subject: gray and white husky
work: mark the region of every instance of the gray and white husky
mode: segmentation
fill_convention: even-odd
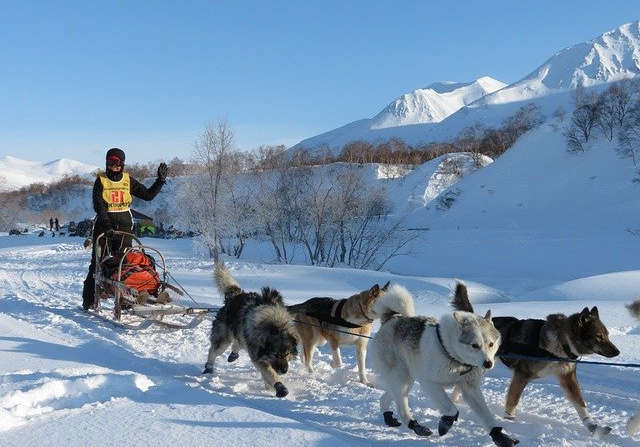
[[[441,436],[448,432],[458,417],[458,410],[445,391],[445,387],[456,385],[460,388],[464,399],[489,431],[493,442],[500,447],[511,447],[519,442],[503,433],[486,403],[480,388],[484,373],[494,365],[494,358],[500,343],[500,334],[492,324],[490,311],[484,318],[468,312],[458,311],[442,316],[439,321],[433,318],[414,315],[413,298],[406,288],[394,284],[376,304],[375,309],[381,320],[381,327],[369,346],[373,369],[377,374],[384,393],[380,400],[385,424],[395,427],[402,425],[393,415],[390,406],[394,400],[401,421],[420,436],[428,436],[433,432],[415,420],[408,405],[408,394],[415,381],[419,382],[432,403],[442,413],[437,430]],[[456,293],[463,289],[465,285],[459,284]]]
[[[297,356],[297,348],[298,340],[292,317],[287,310],[279,293],[275,290],[264,287],[260,294],[243,291],[222,263],[218,263],[215,269],[214,278],[218,288],[224,296],[224,305],[218,312],[212,326],[211,335],[211,343],[204,374],[214,373],[215,359],[220,355],[233,343],[232,352],[227,361],[236,360],[238,349],[246,349],[253,364],[261,374],[267,389],[275,389],[276,397],[285,397],[288,393],[279,376],[288,372],[288,362]]]

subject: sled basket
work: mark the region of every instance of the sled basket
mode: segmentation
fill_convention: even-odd
[[[185,329],[195,327],[217,308],[203,307],[194,302],[190,303],[184,299],[186,292],[179,284],[168,281],[173,277],[167,272],[164,256],[157,249],[144,245],[135,235],[121,231],[114,231],[113,236],[123,238],[131,237],[134,243],[132,247],[127,247],[116,253],[105,233],[98,235],[95,248],[95,293],[93,314],[101,318],[109,320],[126,329],[143,329],[153,325],[157,325],[173,329]],[[111,299],[113,302],[112,317],[108,317],[102,310],[106,310]]]

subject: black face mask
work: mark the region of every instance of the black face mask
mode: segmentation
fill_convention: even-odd
[[[110,170],[107,165],[105,173],[108,179],[112,181],[119,181],[122,179],[124,167],[119,171],[114,171]]]

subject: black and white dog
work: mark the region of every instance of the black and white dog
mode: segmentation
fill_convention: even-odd
[[[233,343],[233,351],[228,360],[232,361],[238,357],[233,355],[239,349],[246,349],[254,365],[261,374],[267,389],[275,389],[276,396],[282,398],[289,393],[278,375],[287,373],[289,367],[288,362],[297,356],[297,333],[291,316],[285,307],[281,295],[275,290],[266,287],[262,289],[261,294],[243,291],[222,263],[217,263],[214,273],[215,281],[219,290],[224,296],[224,306],[217,312],[211,331],[211,344],[204,373],[215,373],[215,359],[220,355]]]

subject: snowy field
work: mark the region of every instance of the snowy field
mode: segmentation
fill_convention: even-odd
[[[344,368],[332,370],[326,345],[316,357],[316,373],[308,375],[297,360],[284,381],[291,393],[285,400],[276,399],[263,385],[244,352],[233,365],[220,360],[219,377],[201,376],[208,348],[208,321],[193,330],[178,332],[154,329],[133,333],[120,330],[79,310],[81,288],[90,256],[77,238],[6,237],[0,237],[0,446],[177,445],[312,445],[319,446],[414,445],[487,446],[493,443],[465,404],[461,404],[461,419],[445,437],[419,438],[405,428],[395,429],[384,427],[378,404],[380,390],[359,384],[353,348],[343,348]],[[526,389],[516,422],[500,421],[525,446],[548,446],[635,445],[640,438],[629,439],[623,431],[627,419],[640,405],[640,381],[637,370],[581,365],[577,370],[589,408],[596,422],[614,427],[606,441],[590,438],[553,378],[535,382]],[[542,317],[551,312],[571,313],[595,304],[622,353],[615,362],[640,362],[640,331],[623,306],[640,290],[640,271],[628,271],[553,283],[527,278],[526,294],[517,295],[512,292],[521,289],[513,278],[496,279],[490,284],[468,281],[471,297],[480,313],[491,307],[494,315],[514,314],[520,317]],[[244,288],[252,290],[266,284],[278,288],[290,304],[316,295],[342,297],[386,280],[406,285],[415,296],[418,313],[437,316],[445,312],[454,279],[393,275],[389,273],[293,266],[228,262],[233,274]],[[199,302],[216,305],[221,302],[211,280],[211,262],[195,255],[188,241],[148,240],[168,257],[168,264],[176,277]],[[491,409],[500,417],[510,374],[501,364],[488,374],[483,388]],[[418,419],[433,429],[439,417],[416,385],[409,400]],[[377,378],[369,371],[370,380],[375,384]]]

